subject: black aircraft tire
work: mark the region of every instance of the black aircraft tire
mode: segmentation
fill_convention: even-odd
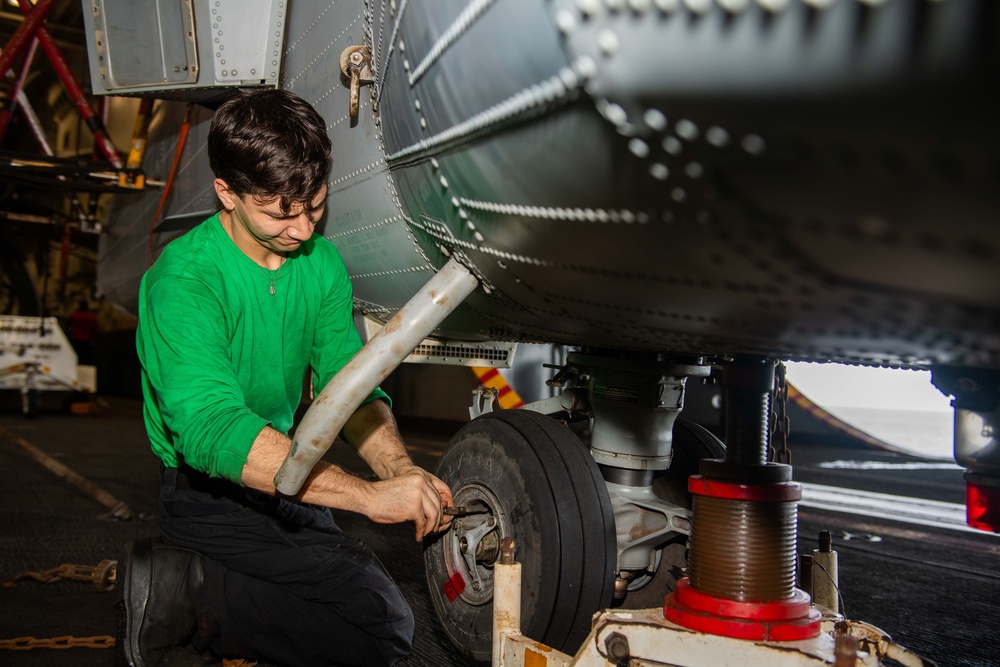
[[[564,425],[537,413],[513,410],[486,414],[463,427],[453,438],[435,473],[453,489],[457,504],[471,505],[482,513],[455,521],[465,526],[481,525],[487,515],[497,522],[496,537],[513,537],[517,544],[516,558],[522,569],[522,631],[530,637],[561,650],[574,651],[589,631],[591,615],[610,601],[614,578],[615,554],[614,519],[608,495],[595,462],[579,439]],[[480,590],[472,590],[469,580],[474,574],[456,548],[458,527],[425,542],[425,568],[432,602],[443,629],[457,650],[470,661],[482,663],[490,661],[492,626],[492,563],[477,564],[476,571],[482,582]]]
[[[587,446],[563,423],[530,411],[519,410],[507,412],[504,418],[522,423],[525,434],[532,422],[543,431],[537,442],[552,442],[554,449],[543,447],[541,453],[549,457],[547,469],[558,466],[559,461],[566,466],[576,503],[569,499],[559,507],[559,511],[575,512],[580,517],[583,533],[582,550],[577,552],[564,551],[563,573],[561,578],[560,597],[556,612],[569,621],[567,638],[556,646],[573,655],[591,630],[591,617],[597,611],[608,607],[611,603],[614,586],[614,572],[617,560],[617,544],[613,509],[605,481]],[[579,587],[577,584],[575,563],[581,566]],[[548,632],[552,634],[556,627],[554,623]],[[567,555],[573,565],[565,562]],[[575,613],[571,611],[576,602]]]
[[[669,469],[660,473],[654,478],[653,489],[657,497],[670,503],[690,509],[692,505],[691,495],[687,488],[688,478],[698,472],[699,460],[706,458],[725,458],[725,444],[707,429],[694,422],[679,417],[675,422],[673,430],[673,459]],[[628,593],[622,604],[625,608],[637,609],[663,606],[663,597],[672,590],[687,562],[687,540],[683,537],[664,545],[658,568],[653,576],[642,588]]]

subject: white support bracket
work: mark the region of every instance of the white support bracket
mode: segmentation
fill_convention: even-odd
[[[515,542],[513,538],[507,537],[501,541],[500,559],[494,566],[492,667],[568,667],[572,660],[570,656],[524,636],[520,631],[521,609],[521,564],[514,561]]]

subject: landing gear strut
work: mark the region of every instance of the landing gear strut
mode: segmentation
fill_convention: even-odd
[[[696,471],[699,458],[725,455],[721,442],[702,428],[689,422],[676,423],[683,401],[686,377],[707,377],[711,368],[700,360],[573,353],[554,383],[569,390],[563,397],[529,405],[525,409],[481,414],[454,437],[436,472],[453,490],[455,502],[467,510],[450,531],[428,543],[425,553],[426,572],[435,609],[449,638],[462,654],[475,661],[489,660],[494,566],[500,541],[511,536],[527,548],[521,559],[524,572],[524,632],[558,649],[574,651],[590,630],[591,615],[614,604],[632,607],[662,605],[664,594],[672,588],[686,562],[686,541],[691,529],[687,477]],[[570,412],[594,419],[589,448],[559,419]]]

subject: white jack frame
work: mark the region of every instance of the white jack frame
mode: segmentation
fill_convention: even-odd
[[[513,560],[514,540],[506,537],[501,548],[501,558],[495,565],[494,578],[492,667],[607,667],[611,665],[682,667],[744,667],[748,665],[779,667],[834,665],[846,667],[876,667],[885,658],[891,658],[908,667],[927,667],[933,664],[893,643],[887,634],[871,625],[842,620],[840,616],[818,607],[824,614],[823,632],[813,639],[783,642],[743,640],[697,632],[666,621],[662,608],[638,610],[605,610],[595,614],[591,632],[573,657],[523,635],[520,630],[521,586],[521,565]]]

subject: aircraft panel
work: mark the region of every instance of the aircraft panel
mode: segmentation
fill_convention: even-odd
[[[362,88],[359,117],[353,122],[349,114],[349,90],[342,81],[339,66],[340,55],[347,48],[369,43],[366,6],[356,3],[309,4],[306,10],[290,12],[287,32],[283,86],[308,100],[327,119],[327,129],[334,145],[328,189],[328,212],[321,224],[321,232],[339,248],[353,281],[355,297],[370,316],[384,321],[428,280],[434,269],[410,235],[405,215],[400,209],[379,138],[380,129],[370,101],[373,93],[373,87]]]
[[[596,345],[703,352],[738,349],[781,356],[899,364],[997,363],[997,240],[990,212],[1000,209],[983,133],[997,107],[982,97],[976,56],[987,46],[960,31],[984,5],[967,2],[960,10],[896,1],[881,9],[850,1],[821,9],[793,2],[786,11],[769,12],[754,2],[732,12],[707,2],[705,11],[658,11],[568,2],[552,3],[549,20],[524,20],[523,31],[488,30],[490,18],[512,26],[504,12],[536,8],[491,2],[462,36],[481,26],[489,40],[453,39],[416,81],[408,60],[390,61],[379,97],[390,169],[410,218],[433,218],[418,234],[426,247],[444,245],[470,259],[491,290],[468,301],[484,321],[504,322],[511,335]],[[378,31],[423,45],[448,39],[457,24],[401,4]],[[447,103],[433,107],[423,97]]]
[[[462,2],[375,1],[289,4],[282,85],[304,96],[326,117],[334,149],[325,232],[343,251],[362,308],[383,315],[398,309],[450,257],[458,257],[480,278],[482,287],[438,330],[445,337],[539,341],[692,354],[764,354],[789,358],[923,366],[936,363],[1000,368],[1000,190],[996,189],[998,134],[989,130],[1000,113],[997,79],[996,2],[907,0],[764,3],[640,3],[504,0]],[[347,116],[349,90],[338,69],[343,49],[364,44],[371,50],[373,84],[362,88],[358,122]],[[179,201],[200,200],[202,167],[193,157]],[[136,228],[132,251],[146,241]]]

